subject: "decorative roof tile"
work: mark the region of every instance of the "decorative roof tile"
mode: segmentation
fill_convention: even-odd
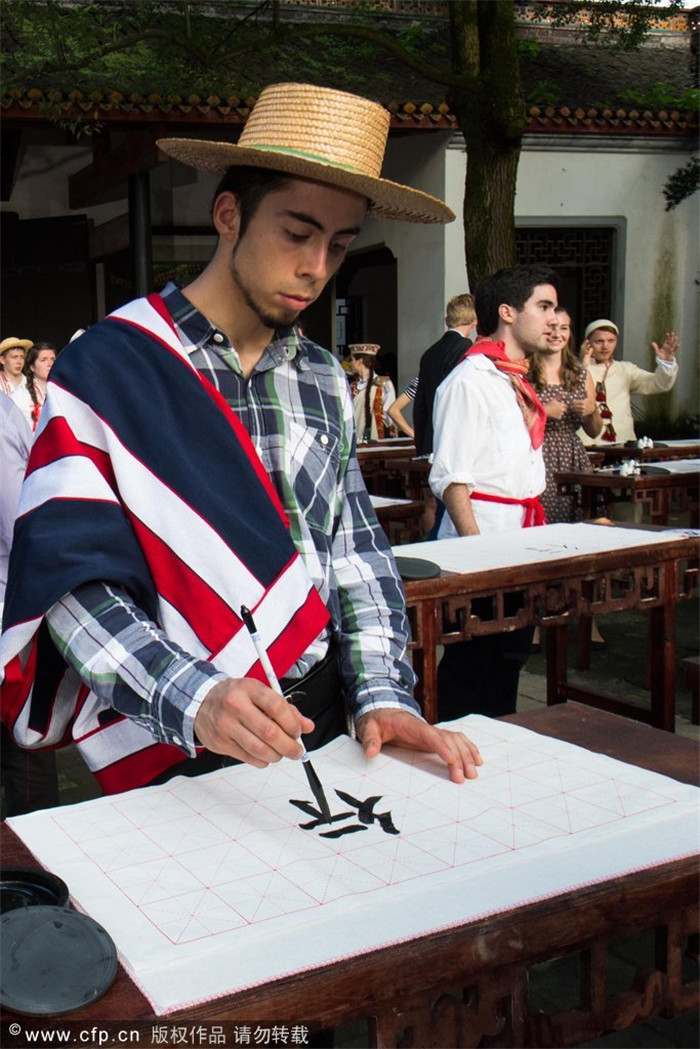
[[[188,124],[243,125],[256,99],[233,96],[223,99],[213,95],[203,99],[194,94],[187,97],[131,94],[126,98],[118,91],[92,91],[86,98],[78,89],[65,93],[32,88],[24,91],[11,89],[0,101],[4,120],[35,118],[40,120],[80,118],[111,123],[159,122]],[[698,129],[698,113],[675,110],[654,112],[648,109],[597,107],[573,107],[566,105],[528,106],[526,131],[530,133],[547,132],[621,134],[680,136],[696,136]],[[457,130],[457,118],[445,102],[390,101],[386,104],[393,128]]]

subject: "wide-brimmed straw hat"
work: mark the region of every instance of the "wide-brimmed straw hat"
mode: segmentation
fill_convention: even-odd
[[[22,339],[15,337],[7,337],[0,342],[0,356],[9,350],[18,348],[26,351],[33,346],[33,342],[30,340]]]
[[[379,344],[360,343],[362,344],[348,344],[348,352],[353,356],[363,355],[376,356],[381,348]]]
[[[424,223],[448,223],[456,217],[444,202],[427,194],[380,177],[388,135],[390,119],[388,111],[378,104],[356,95],[312,85],[283,83],[269,86],[262,91],[242,131],[237,144],[196,139],[167,138],[156,141],[159,148],[168,155],[205,172],[221,175],[231,166],[252,166],[282,171],[292,176],[310,179],[358,193],[370,201],[369,213],[375,217]]]

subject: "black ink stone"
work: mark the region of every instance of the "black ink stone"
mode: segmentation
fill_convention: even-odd
[[[0,917],[0,1004],[6,1009],[20,1014],[36,1016],[60,1016],[86,1006],[101,998],[115,979],[118,967],[116,948],[109,934],[94,920],[70,909],[53,906],[20,907]]]
[[[14,909],[42,905],[50,905],[62,907],[68,905],[69,895],[68,888],[62,879],[40,868],[4,867],[0,869],[0,913],[5,913]]]
[[[439,577],[441,572],[440,566],[433,562],[427,559],[402,556],[396,556],[395,561],[401,578],[406,581],[427,579]]]

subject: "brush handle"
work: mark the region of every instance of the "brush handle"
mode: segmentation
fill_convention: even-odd
[[[241,609],[241,616],[253,642],[259,661],[265,673],[270,688],[280,695],[284,695],[280,684],[263,643],[255,625],[252,615],[244,605]],[[299,740],[304,752],[301,759],[304,763],[309,760],[309,754],[304,745],[303,741],[300,736]]]

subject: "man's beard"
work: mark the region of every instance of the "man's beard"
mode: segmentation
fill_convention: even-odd
[[[243,297],[246,304],[257,317],[265,328],[274,331],[279,328],[291,326],[299,315],[299,311],[284,310],[280,308],[276,314],[265,310],[255,299],[252,291],[244,282],[236,263],[236,245],[232,252],[230,262],[230,271]]]

